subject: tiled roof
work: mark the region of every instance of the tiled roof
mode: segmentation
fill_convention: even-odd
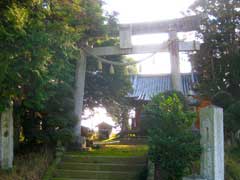
[[[127,96],[138,100],[142,100],[147,101],[151,99],[151,97],[160,93],[172,90],[171,75],[169,74],[167,75],[134,75],[130,76],[133,89],[132,93],[131,93]],[[187,73],[189,74],[182,74],[181,77],[182,77],[183,91],[184,95],[187,95],[193,84],[197,81],[197,77],[191,73]]]

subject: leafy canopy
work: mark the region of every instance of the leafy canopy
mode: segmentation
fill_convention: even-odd
[[[198,37],[203,40],[200,51],[190,57],[192,62],[194,70],[199,74],[200,82],[200,92],[210,97],[219,91],[225,91],[231,94],[235,97],[239,99],[240,71],[240,58],[239,43],[240,37],[239,30],[240,24],[239,1],[213,0],[209,1],[203,0],[199,0],[192,6],[192,10],[197,14],[207,14],[206,19],[203,20],[199,30],[198,31]]]

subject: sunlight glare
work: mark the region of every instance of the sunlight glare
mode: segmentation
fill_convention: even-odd
[[[170,19],[179,18],[184,16],[183,12],[186,12],[188,7],[196,0],[142,0],[141,1],[137,0],[105,0],[106,4],[104,7],[107,11],[117,11],[119,14],[118,18],[120,24],[124,23],[147,22],[165,20]],[[140,74],[163,74],[170,73],[170,57],[168,53],[159,53],[154,57],[137,65],[137,68],[141,70]],[[149,35],[141,35],[132,37],[132,41],[133,45],[154,44],[159,44],[169,39],[167,34],[151,34]],[[180,53],[180,72],[185,73],[191,72],[191,65],[189,61],[187,56]],[[186,33],[178,33],[179,39],[190,41],[195,40],[195,32],[190,32]],[[138,59],[142,59],[144,55],[130,55],[130,57],[136,60]],[[151,62],[155,61],[155,63]]]

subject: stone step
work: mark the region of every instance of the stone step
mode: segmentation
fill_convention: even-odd
[[[50,180],[116,180],[114,178],[110,179],[95,179],[83,178],[85,179],[81,178],[53,178]],[[136,180],[136,178],[132,178],[134,179],[126,179],[129,180]]]
[[[84,179],[80,178],[82,179],[76,178],[53,178],[50,180],[99,180],[97,179]]]
[[[116,162],[114,163],[79,163],[67,162],[63,162],[59,164],[58,169],[73,170],[86,170],[103,171],[141,171],[146,165],[145,163],[137,164],[116,164]]]
[[[119,172],[113,171],[96,171],[78,170],[68,170],[58,169],[54,172],[53,176],[55,179],[58,178],[73,178],[97,179],[101,179],[105,180],[109,179],[113,180],[121,180],[126,179],[128,180],[133,179],[137,179],[138,175],[138,172],[127,172],[117,171]]]
[[[67,154],[63,157],[62,162],[70,162],[75,163],[73,162],[82,163],[111,163],[115,164],[116,162],[119,164],[141,164],[146,163],[146,157],[137,156],[135,157],[128,157],[110,156],[89,156],[79,155],[71,154]]]

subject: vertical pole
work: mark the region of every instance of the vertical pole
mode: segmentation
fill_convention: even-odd
[[[13,140],[14,142],[13,133],[13,114],[12,116],[13,111],[13,107],[11,105],[11,107],[6,109],[5,111],[1,113],[0,120],[0,165],[3,170],[11,169],[13,165]]]
[[[84,51],[82,50],[80,50],[81,56],[80,60],[77,60],[76,66],[75,83],[75,89],[74,100],[75,104],[74,109],[74,114],[77,119],[78,122],[76,127],[75,129],[75,133],[77,137],[77,144],[80,145],[81,143],[81,117],[83,109],[83,102],[84,94],[85,82],[86,64],[86,55]]]
[[[223,119],[223,109],[215,106],[208,106],[200,111],[200,123],[201,142],[202,150],[203,150],[201,158],[201,176],[209,180],[224,180],[224,140]]]
[[[183,90],[181,76],[180,69],[179,52],[179,44],[177,36],[177,31],[170,31],[169,34],[170,45],[169,46],[170,55],[171,67],[171,78],[172,82],[173,90],[176,90],[182,92]]]
[[[131,25],[120,25],[120,48],[123,49],[127,49],[132,48],[131,35],[132,37],[132,30]]]

